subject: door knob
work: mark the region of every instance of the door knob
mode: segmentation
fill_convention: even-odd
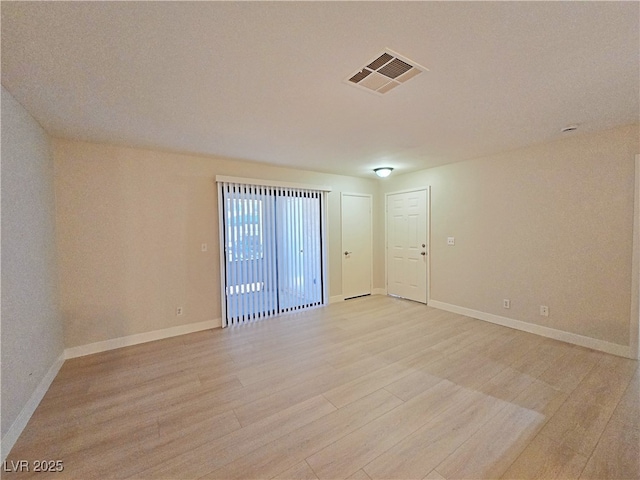
[[[346,256],[352,253],[353,252],[347,251],[345,251],[344,254]]]
[[[422,256],[426,256],[426,252],[421,252],[421,254]]]

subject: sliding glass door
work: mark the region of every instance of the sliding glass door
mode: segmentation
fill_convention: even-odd
[[[323,192],[319,191],[222,182],[220,186],[221,192],[224,247],[224,304],[223,326],[242,323],[281,313],[324,304],[323,271],[323,229],[322,220]]]
[[[277,216],[277,242],[278,263],[277,267],[278,275],[278,297],[281,311],[287,311],[311,305],[317,305],[322,299],[321,276],[321,235],[320,212],[320,198],[296,194],[291,191],[275,197]]]

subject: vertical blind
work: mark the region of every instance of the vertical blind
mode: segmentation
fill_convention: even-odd
[[[223,312],[223,327],[239,324],[287,312],[319,305],[325,303],[323,265],[323,204],[324,192],[315,190],[225,182],[219,182],[223,235],[222,244],[224,259],[223,281],[224,285]]]

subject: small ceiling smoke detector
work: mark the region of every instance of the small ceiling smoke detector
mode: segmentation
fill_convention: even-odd
[[[345,81],[353,85],[377,94],[384,94],[398,86],[415,77],[428,69],[386,48],[382,53],[378,55],[358,71],[351,74]]]
[[[565,133],[574,131],[578,129],[578,125],[568,125],[570,126],[563,127],[561,130],[562,133]]]
[[[378,177],[383,177],[381,178],[387,177],[390,175],[394,168],[390,167],[382,167],[374,169],[374,171]]]

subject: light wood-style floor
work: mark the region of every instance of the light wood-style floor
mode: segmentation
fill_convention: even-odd
[[[56,474],[5,474],[6,478],[36,478],[247,479],[254,478],[309,479],[603,478],[640,478],[640,390],[638,362],[551,340],[390,297],[378,296],[356,299],[247,326],[207,331],[67,361],[6,461],[63,460],[64,472]]]

